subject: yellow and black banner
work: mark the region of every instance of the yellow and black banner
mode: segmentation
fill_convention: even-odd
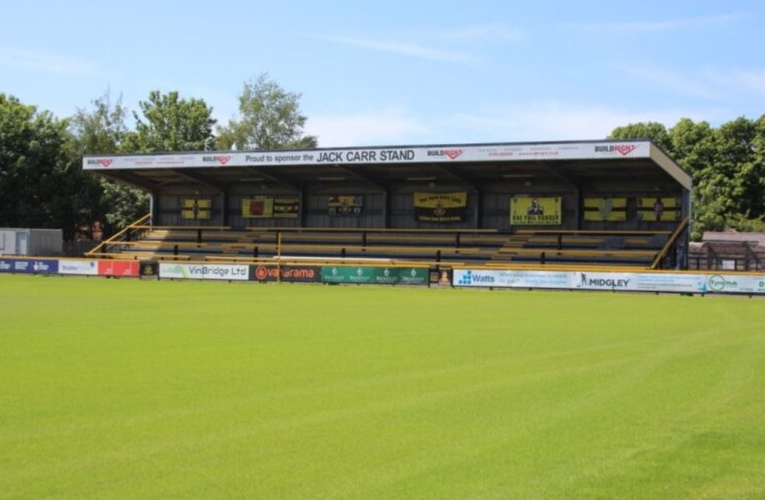
[[[681,203],[680,198],[674,197],[642,197],[637,199],[637,215],[639,220],[652,222],[661,221],[676,221],[680,219],[681,215]]]
[[[467,192],[437,193],[414,192],[414,206],[416,220],[422,222],[449,223],[460,222],[464,221],[466,217],[467,207]]]
[[[328,211],[330,216],[344,215],[359,216],[361,212],[363,197],[359,195],[333,195],[328,197]]]
[[[252,198],[242,200],[242,216],[245,218],[297,218],[299,213],[299,199],[296,197],[281,197],[257,196]]]
[[[627,198],[584,198],[584,221],[627,221]]]
[[[510,221],[511,225],[558,225],[562,224],[562,201],[560,197],[545,197],[515,196],[511,199],[510,208]]]
[[[182,206],[181,215],[182,219],[203,220],[210,219],[212,201],[209,199],[182,199]]]

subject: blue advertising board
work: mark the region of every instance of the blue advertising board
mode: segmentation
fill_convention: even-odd
[[[58,274],[58,260],[52,259],[17,259],[0,259],[0,273],[14,273],[37,274]]]

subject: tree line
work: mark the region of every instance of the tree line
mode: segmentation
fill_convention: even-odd
[[[143,153],[170,151],[189,151],[312,148],[317,146],[318,138],[304,133],[306,119],[299,107],[300,94],[286,90],[263,74],[244,84],[238,99],[238,113],[224,124],[219,124],[212,116],[213,109],[202,99],[182,97],[176,91],[165,93],[154,91],[132,111],[108,92],[69,117],[59,118],[49,112],[21,102],[15,97],[0,93],[0,227],[63,228],[65,240],[74,239],[78,229],[100,220],[109,234],[148,212],[146,193],[84,172],[81,161],[84,154]],[[699,239],[704,231],[732,228],[742,231],[765,231],[765,119],[764,115],[756,120],[741,117],[713,128],[707,121],[695,122],[686,117],[670,128],[655,122],[636,123],[616,128],[608,137],[614,139],[651,139],[694,176],[692,239]]]
[[[140,101],[138,111],[130,111],[123,103],[121,97],[114,99],[109,91],[91,102],[91,107],[78,109],[71,117],[58,118],[50,112],[22,102],[15,97],[0,92],[0,227],[62,228],[65,240],[75,239],[82,228],[91,228],[94,221],[100,221],[107,235],[121,228],[148,212],[147,195],[142,191],[92,175],[82,170],[82,156],[88,154],[145,153],[172,151],[200,151],[238,149],[312,148],[317,146],[317,137],[305,134],[303,130],[306,120],[299,107],[300,94],[285,90],[263,73],[255,79],[245,82],[238,100],[238,113],[224,124],[219,124],[213,117],[213,109],[202,99],[181,97],[177,91],[167,92],[152,91],[146,100]]]
[[[692,201],[693,223],[691,229],[691,238],[699,241],[704,231],[721,231],[727,229],[734,229],[745,232],[765,232],[765,114],[756,120],[740,117],[714,128],[706,121],[695,122],[684,117],[668,130],[662,123],[646,122],[627,125],[614,129],[609,137],[615,139],[651,139],[692,175],[694,184]]]

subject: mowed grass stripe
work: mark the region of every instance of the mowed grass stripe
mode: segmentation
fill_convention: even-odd
[[[763,306],[761,300],[565,292],[503,292],[362,287],[251,285],[0,276],[0,489],[10,497],[115,498],[217,497],[310,498],[704,498],[733,496],[756,498],[765,494],[765,427]]]

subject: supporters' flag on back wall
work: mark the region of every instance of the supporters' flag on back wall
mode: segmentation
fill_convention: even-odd
[[[255,197],[242,200],[242,216],[245,218],[297,218],[299,214],[299,198],[295,197],[283,197],[255,196]]]
[[[184,219],[201,220],[210,219],[210,211],[212,203],[210,199],[182,199],[182,206],[181,217]]]
[[[589,221],[626,221],[627,217],[627,198],[584,198],[584,220]]]
[[[467,208],[467,192],[439,193],[414,192],[414,206],[416,219],[421,222],[450,223],[465,221]]]
[[[273,198],[265,196],[256,196],[256,197],[242,200],[242,216],[245,218],[273,218]]]
[[[639,220],[648,221],[676,221],[680,219],[681,213],[681,202],[679,198],[673,197],[642,197],[637,199],[637,214]]]
[[[515,196],[511,199],[510,206],[510,221],[511,225],[560,225],[562,221],[561,197],[556,197]]]
[[[328,212],[330,216],[341,215],[348,215],[357,216],[361,214],[361,210],[363,199],[361,195],[333,195],[328,197]]]

